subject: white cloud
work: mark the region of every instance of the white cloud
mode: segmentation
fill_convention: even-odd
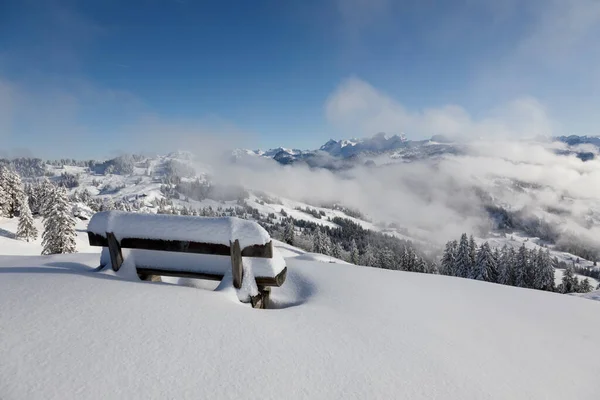
[[[529,97],[520,98],[495,108],[479,119],[475,119],[463,108],[457,105],[449,105],[421,110],[409,110],[391,97],[358,78],[350,78],[342,83],[328,98],[325,105],[326,118],[333,125],[359,135],[371,135],[380,131],[392,133],[405,132],[414,137],[426,137],[439,134],[455,137],[505,136],[520,137],[529,137],[541,135],[549,135],[553,133],[553,124],[542,105],[536,99]]]

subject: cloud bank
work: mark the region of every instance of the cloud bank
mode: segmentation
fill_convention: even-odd
[[[499,137],[521,137],[549,136],[555,133],[554,124],[542,104],[534,98],[530,97],[519,98],[491,109],[481,119],[474,119],[462,106],[451,104],[437,108],[430,108],[422,110],[410,110],[388,95],[359,78],[348,78],[328,98],[325,105],[326,120],[341,130],[365,136],[377,132],[405,132],[414,137],[428,137],[439,134],[454,138]]]

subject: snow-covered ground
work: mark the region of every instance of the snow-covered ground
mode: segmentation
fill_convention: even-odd
[[[93,272],[99,261],[99,253],[89,253],[83,236],[77,239],[82,254],[50,256],[0,255],[0,398],[15,399],[279,398],[288,399],[302,398],[471,399],[494,398],[597,399],[600,361],[590,349],[598,347],[595,332],[600,331],[600,302],[552,293],[510,287],[450,277],[383,270],[334,263],[283,244],[276,245],[288,263],[288,279],[282,288],[273,288],[272,297],[277,309],[257,310],[243,304],[228,292],[116,278],[112,273]],[[0,254],[40,254],[40,243],[19,243],[6,235],[0,238]],[[10,233],[12,228],[3,220],[1,226]]]

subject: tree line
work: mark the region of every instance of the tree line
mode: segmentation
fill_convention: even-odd
[[[289,216],[282,210],[284,217],[280,221],[274,220],[262,224],[269,232],[275,238],[304,250],[329,256],[359,265],[384,269],[428,273],[437,273],[438,265],[411,242],[396,237],[365,229],[359,224],[347,218],[336,217],[328,220],[336,225],[335,227],[325,226],[308,221],[295,219]]]
[[[0,167],[0,216],[8,218],[19,218],[16,234],[16,238],[27,241],[36,240],[38,236],[38,232],[35,226],[33,216],[34,212],[44,218],[44,228],[42,235],[43,254],[72,253],[76,251],[76,242],[75,221],[72,215],[72,209],[65,189],[51,183],[46,179],[33,184],[24,185],[18,173],[5,165]]]
[[[510,246],[505,245],[501,248],[492,249],[487,241],[477,246],[473,237],[463,233],[459,241],[454,240],[447,242],[442,258],[440,268],[441,274],[502,284],[512,286],[564,293],[581,292],[587,292],[593,289],[588,278],[580,282],[575,275],[574,266],[567,267],[563,275],[562,283],[557,286],[555,284],[555,271],[560,265],[556,257],[552,258],[548,249],[527,249],[524,243],[516,250]]]

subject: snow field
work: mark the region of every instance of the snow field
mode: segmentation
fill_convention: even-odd
[[[40,254],[41,244],[15,241],[6,232],[0,239],[0,287],[0,397],[11,399],[106,399],[184,398],[351,399],[377,398],[412,399],[485,399],[557,398],[596,399],[600,362],[588,349],[597,347],[597,338],[591,333],[600,331],[600,303],[569,296],[450,277],[374,269],[341,264],[338,260],[306,252],[275,241],[275,246],[288,264],[288,278],[283,286],[272,291],[273,310],[256,310],[242,304],[226,279],[214,290],[216,283],[172,278],[163,283],[141,282],[126,264],[116,275],[112,270],[95,272],[99,259],[97,252],[49,256],[5,255],[11,253]],[[85,222],[79,221],[77,244],[86,252]],[[15,220],[0,220],[0,227],[9,234],[17,228]]]
[[[286,284],[271,294],[278,310],[254,310],[227,294],[157,283],[133,282],[90,271],[97,264],[97,255],[76,254],[50,257],[0,257],[0,324],[3,328],[0,346],[0,393],[9,398],[48,399],[95,398],[252,398],[285,399],[386,398],[406,399],[557,398],[595,399],[600,363],[588,350],[597,343],[593,333],[600,329],[600,304],[571,296],[514,288],[463,279],[300,260],[288,258],[289,275]]]

